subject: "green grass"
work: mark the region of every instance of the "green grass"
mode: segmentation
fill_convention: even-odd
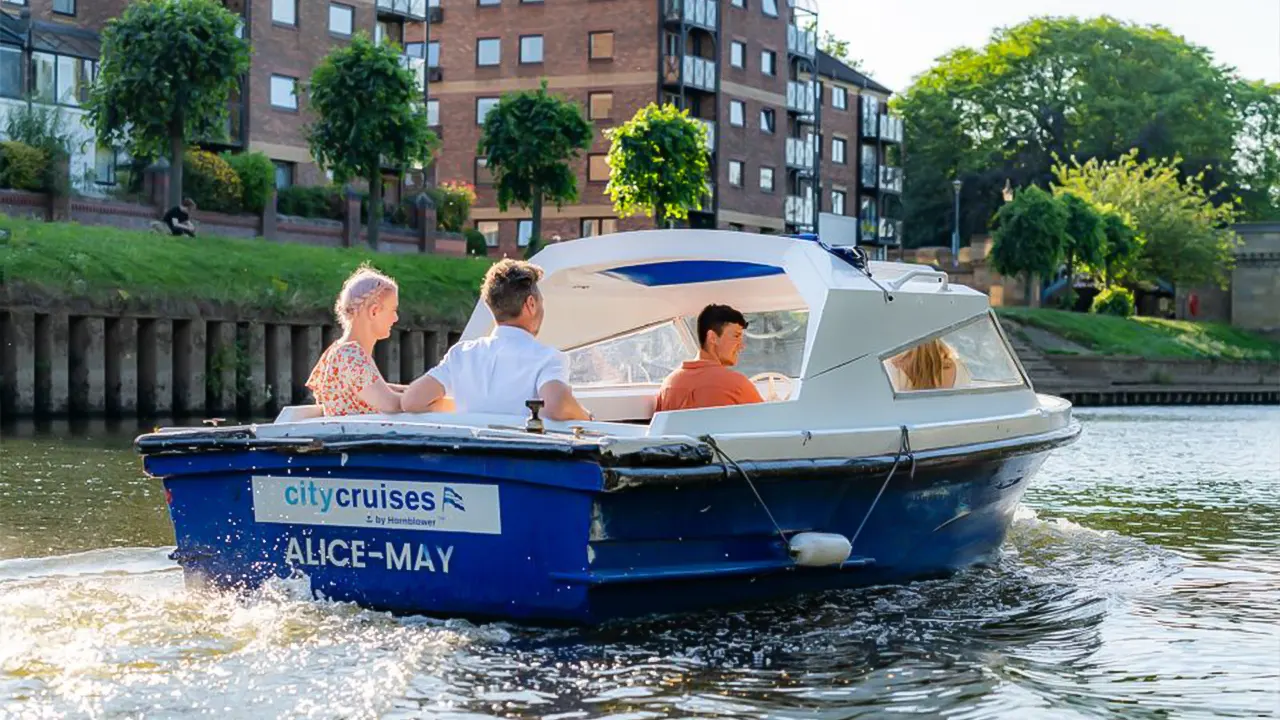
[[[490,262],[484,260],[422,255],[376,253],[366,249],[329,248],[212,236],[182,239],[158,234],[94,226],[21,220],[0,215],[0,227],[9,231],[9,238],[0,237],[0,279],[61,296],[115,305],[130,301],[142,304],[184,302],[228,303],[246,310],[271,310],[284,313],[329,311],[345,278],[364,261],[395,278],[400,286],[400,314],[407,319],[460,324],[468,318],[478,296],[479,284]]]
[[[1047,309],[1013,308],[998,308],[1000,316],[1054,333],[1100,354],[1138,356],[1152,359],[1175,358],[1208,358],[1226,360],[1280,361],[1280,344],[1265,337],[1223,324],[1169,320],[1146,317],[1124,318]]]

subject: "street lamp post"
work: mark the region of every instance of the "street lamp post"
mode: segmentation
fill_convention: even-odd
[[[952,183],[954,190],[954,222],[952,238],[952,262],[953,266],[958,266],[958,256],[960,244],[960,193],[962,186],[962,181],[957,178]]]

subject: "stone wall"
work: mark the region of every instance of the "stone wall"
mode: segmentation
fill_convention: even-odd
[[[1238,327],[1280,337],[1280,223],[1245,223],[1234,227],[1244,243],[1236,249],[1236,264],[1231,274],[1228,287],[1224,289],[1212,286],[1180,288],[1177,294],[1177,312],[1180,319],[1227,322]]]

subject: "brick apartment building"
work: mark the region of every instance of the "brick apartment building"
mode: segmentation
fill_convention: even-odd
[[[304,93],[297,92],[322,57],[357,31],[397,41],[422,79],[430,113],[444,144],[435,164],[423,175],[412,174],[388,192],[388,199],[417,191],[424,183],[458,180],[475,182],[480,197],[471,215],[491,244],[511,251],[528,241],[531,225],[522,209],[499,210],[477,147],[482,116],[507,91],[536,88],[545,77],[552,91],[579,102],[600,133],[578,167],[581,202],[544,211],[545,236],[566,239],[652,225],[650,218],[617,219],[605,193],[608,144],[602,132],[652,101],[674,102],[708,125],[711,160],[710,191],[690,225],[767,232],[811,231],[828,214],[856,217],[859,243],[884,246],[900,242],[901,170],[893,166],[902,137],[902,121],[885,114],[889,90],[816,49],[817,0],[226,0],[227,7],[243,16],[254,54],[252,68],[229,105],[228,140],[214,148],[261,150],[277,164],[277,184],[319,184],[328,180],[311,159],[301,130],[308,118]],[[0,108],[32,89],[39,100],[58,103],[75,116],[96,70],[97,32],[128,0],[0,0]],[[94,146],[89,132],[85,152],[74,163],[100,187],[114,181],[115,152]]]

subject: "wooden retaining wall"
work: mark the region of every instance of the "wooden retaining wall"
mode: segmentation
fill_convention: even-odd
[[[271,415],[286,405],[311,403],[311,394],[303,385],[324,347],[341,334],[334,324],[302,324],[123,316],[113,317],[0,310],[0,419],[27,417],[161,416],[244,417]],[[433,366],[460,335],[453,327],[395,328],[390,338],[377,345],[374,357],[388,382],[409,382]]]

